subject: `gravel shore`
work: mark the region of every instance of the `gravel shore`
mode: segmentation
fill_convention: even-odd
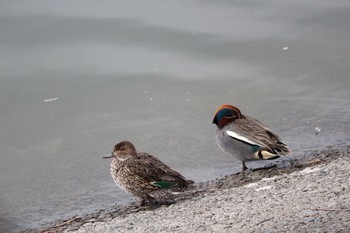
[[[102,232],[106,233],[123,232],[265,232],[350,232],[350,166],[349,147],[337,153],[336,157],[322,164],[319,159],[308,160],[314,165],[301,168],[288,174],[279,171],[274,175],[266,176],[258,181],[248,182],[237,187],[226,187],[233,177],[228,177],[215,181],[216,186],[210,185],[206,192],[169,206],[162,206],[156,209],[121,215],[99,222],[85,222],[78,230],[68,227],[65,232],[83,233],[88,232]],[[235,180],[244,180],[244,177],[238,178],[239,174]]]

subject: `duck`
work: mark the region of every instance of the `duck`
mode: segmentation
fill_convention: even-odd
[[[144,152],[138,152],[133,144],[129,141],[123,141],[116,144],[111,154],[103,157],[104,159],[113,158],[110,167],[110,173],[116,185],[123,190],[137,197],[141,200],[140,206],[143,206],[147,204],[172,203],[173,202],[172,198],[173,194],[184,191],[193,185],[194,181],[187,179],[178,172],[174,170],[154,156]]]
[[[220,106],[216,109],[212,123],[216,125],[216,141],[219,148],[225,153],[234,157],[242,162],[242,170],[245,171],[249,168],[245,165],[247,161],[262,160],[270,160],[279,158],[281,156],[287,156],[290,152],[286,144],[282,142],[279,136],[258,120],[250,116],[242,114],[240,109],[234,105],[225,104]]]

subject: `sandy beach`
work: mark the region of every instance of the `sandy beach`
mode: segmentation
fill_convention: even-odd
[[[344,147],[340,149],[328,149],[309,154],[304,161],[298,160],[293,160],[290,167],[284,168],[275,167],[267,170],[253,171],[246,175],[234,174],[210,182],[198,184],[196,188],[200,192],[195,192],[184,200],[180,200],[175,204],[139,212],[136,206],[125,207],[114,212],[103,211],[97,216],[84,219],[77,217],[42,231],[43,232],[74,232],[78,233],[93,232],[198,232],[322,232],[350,232],[350,155],[349,157],[350,147]]]

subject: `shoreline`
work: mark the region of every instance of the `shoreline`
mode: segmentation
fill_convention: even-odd
[[[281,191],[281,197],[286,198],[284,192],[291,192],[295,195],[308,199],[308,195],[315,195],[315,189],[324,192],[326,187],[320,186],[315,176],[327,172],[332,173],[337,172],[336,167],[350,165],[350,146],[343,146],[339,148],[331,147],[318,151],[313,151],[303,156],[298,156],[286,161],[276,161],[273,167],[261,170],[256,170],[244,175],[238,173],[229,175],[213,180],[197,184],[193,190],[177,198],[177,203],[169,206],[156,206],[139,208],[135,202],[125,206],[116,206],[93,213],[74,217],[56,222],[38,229],[33,229],[22,232],[115,232],[130,232],[147,231],[168,231],[185,232],[189,230],[194,231],[213,231],[228,232],[232,231],[253,232],[258,229],[258,232],[275,232],[276,228],[279,232],[286,228],[290,231],[304,231],[309,226],[323,223],[316,217],[311,217],[304,223],[286,222],[283,229],[274,227],[270,229],[265,228],[277,217],[265,211],[277,203],[279,207],[284,205],[277,200],[269,204],[269,192],[271,198],[276,199],[275,192]],[[323,216],[332,213],[339,218],[339,212],[345,212],[345,215],[350,222],[350,206],[336,206],[329,209],[322,207],[324,199],[315,210],[304,211],[309,216]],[[259,228],[252,228],[251,224],[244,219],[240,220],[247,223],[243,226],[233,220],[242,214],[255,216],[260,222],[251,223]],[[284,206],[278,215],[292,217],[288,215],[294,205],[293,200],[292,206]],[[210,222],[214,215],[216,220],[209,226],[197,218],[198,215]],[[318,183],[313,189],[305,188],[310,181]],[[299,183],[293,180],[297,178],[303,179],[305,177],[306,181]],[[222,213],[229,206],[233,207],[228,211],[232,214]],[[345,182],[346,190],[350,190],[349,181]],[[241,209],[237,210],[236,205],[241,208],[247,205],[250,209]],[[345,195],[345,199],[350,203],[350,194]],[[257,196],[259,203],[254,198],[257,193],[265,196]],[[230,224],[222,224],[223,219],[232,223]],[[266,201],[266,209],[259,205]],[[336,186],[337,179],[335,179],[330,185]],[[300,192],[293,192],[291,185]],[[247,190],[256,191],[247,195]],[[164,215],[164,219],[154,219]],[[192,223],[193,218],[197,219],[196,223]],[[234,207],[232,201],[238,201]],[[333,178],[322,175],[322,178]],[[338,232],[343,232],[340,226]],[[280,191],[277,187],[284,187]],[[145,224],[144,219],[150,221]],[[327,230],[336,230],[331,227]],[[268,217],[262,218],[266,213]],[[185,226],[192,225],[190,229]],[[340,189],[339,193],[345,192]],[[346,229],[345,230],[350,231],[350,227]],[[156,226],[151,225],[157,222]],[[235,215],[233,219],[231,215]]]

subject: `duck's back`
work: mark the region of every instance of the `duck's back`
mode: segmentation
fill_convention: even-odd
[[[138,154],[139,158],[139,159],[145,166],[147,170],[147,173],[152,177],[151,182],[152,182],[160,188],[167,188],[167,186],[173,189],[180,189],[189,187],[190,185],[194,183],[192,180],[188,180],[184,177],[178,172],[174,170],[160,160],[154,156],[146,153],[142,152]]]

